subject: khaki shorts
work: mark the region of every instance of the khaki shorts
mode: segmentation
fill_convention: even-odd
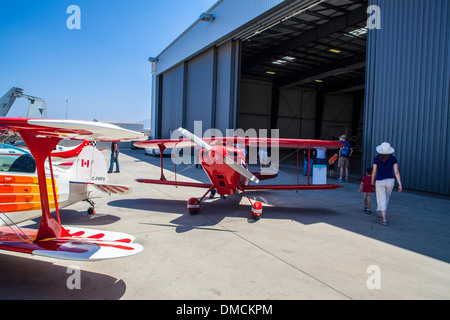
[[[374,193],[368,193],[364,192],[363,194],[364,198],[364,200],[371,201],[373,194]]]
[[[350,158],[346,157],[340,156],[342,157],[339,157],[338,167],[341,168],[349,168],[349,159]]]

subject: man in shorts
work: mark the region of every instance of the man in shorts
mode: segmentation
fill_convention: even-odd
[[[339,157],[338,166],[340,169],[340,177],[337,181],[342,182],[343,180],[344,168],[345,170],[345,182],[349,181],[348,177],[349,169],[349,160],[353,152],[353,150],[349,142],[346,141],[346,135],[341,135],[340,140],[344,145],[339,151]]]

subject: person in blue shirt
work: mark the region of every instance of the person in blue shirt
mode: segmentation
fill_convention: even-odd
[[[353,150],[350,144],[346,139],[346,135],[342,135],[340,138],[340,143],[341,141],[344,145],[339,151],[339,155],[338,166],[340,169],[340,177],[337,181],[342,182],[343,180],[344,168],[345,170],[345,182],[349,182],[349,168],[350,158],[353,153]]]
[[[398,192],[402,192],[402,184],[398,166],[398,162],[395,156],[393,156],[394,150],[390,144],[386,142],[384,142],[376,148],[378,154],[373,161],[372,184],[375,185],[377,199],[378,211],[380,211],[382,220],[381,224],[387,226],[386,213],[389,200],[394,187],[395,181],[394,177],[396,178],[399,185]]]

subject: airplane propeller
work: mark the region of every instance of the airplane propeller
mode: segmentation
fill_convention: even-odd
[[[225,155],[223,155],[225,160],[224,163],[226,164],[235,171],[237,172],[246,178],[256,183],[259,183],[259,179],[255,176],[249,171],[233,160]],[[180,127],[178,130],[184,137],[192,141],[197,145],[201,147],[207,151],[211,151],[212,147],[207,143],[197,136],[185,129]]]

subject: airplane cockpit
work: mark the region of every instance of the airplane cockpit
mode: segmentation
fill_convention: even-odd
[[[30,173],[34,173],[36,169],[36,163],[32,155],[24,150],[7,144],[0,143],[0,172],[15,172]]]

